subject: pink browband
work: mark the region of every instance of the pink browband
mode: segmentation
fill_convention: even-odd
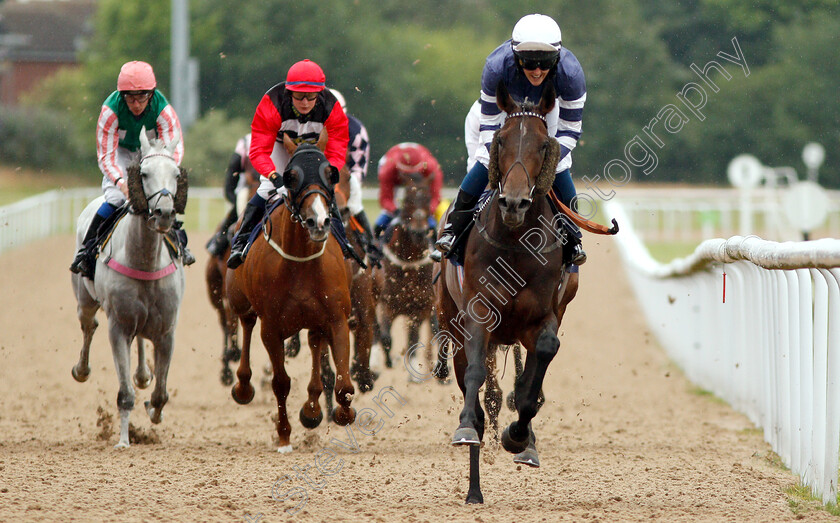
[[[160,270],[152,272],[143,271],[126,267],[112,258],[108,260],[106,265],[112,269],[124,275],[134,279],[148,281],[160,279],[175,272],[177,268],[174,262],[171,263],[166,267]]]

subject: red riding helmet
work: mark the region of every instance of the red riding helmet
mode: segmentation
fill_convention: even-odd
[[[145,62],[139,61],[132,61],[126,63],[122,66],[118,77],[117,88],[118,91],[149,91],[155,89],[156,85],[156,79],[151,65]]]
[[[325,87],[325,74],[319,65],[307,59],[294,63],[288,71],[285,84],[286,88],[290,91],[303,92],[321,92]]]
[[[398,170],[407,173],[422,173],[428,167],[427,157],[432,154],[423,146],[412,142],[404,142],[394,147],[398,152],[396,166]]]

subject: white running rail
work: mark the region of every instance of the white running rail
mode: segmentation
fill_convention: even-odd
[[[752,236],[705,240],[691,256],[663,265],[653,260],[633,230],[633,225],[619,202],[607,202],[606,215],[617,219],[622,229],[616,237],[629,278],[651,328],[655,331],[661,344],[690,380],[728,402],[764,431],[765,439],[784,462],[826,505],[837,502],[838,454],[840,447],[840,240],[827,239],[805,242],[774,243]]]

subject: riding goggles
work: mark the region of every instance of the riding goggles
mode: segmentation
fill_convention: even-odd
[[[127,91],[122,93],[124,98],[127,103],[133,103],[144,102],[150,99],[152,95],[152,91]]]
[[[317,99],[319,93],[311,92],[291,92],[292,98],[297,101],[303,101],[304,99],[308,101],[313,101]]]
[[[538,69],[543,70],[550,70],[557,64],[557,57],[539,59],[519,57],[519,63],[524,70],[534,70]]]

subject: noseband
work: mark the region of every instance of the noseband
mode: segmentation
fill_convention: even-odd
[[[502,194],[503,187],[510,172],[517,164],[521,165],[526,174],[529,186],[529,195],[528,199],[532,200],[534,191],[536,186],[536,182],[532,182],[532,178],[529,171],[523,162],[521,154],[522,152],[521,140],[524,135],[522,128],[525,117],[535,117],[541,120],[547,129],[547,122],[545,116],[536,112],[530,111],[520,111],[509,114],[506,119],[517,118],[521,118],[520,123],[520,145],[517,151],[517,156],[515,160],[511,165],[499,182],[498,187],[499,194]]]
[[[142,214],[148,217],[152,216],[152,199],[157,198],[154,206],[156,207],[162,197],[168,197],[172,199],[174,204],[174,196],[167,188],[162,188],[162,189],[146,197],[147,207],[145,212],[141,213],[132,209],[130,212],[133,214]],[[163,153],[153,153],[142,157],[139,162],[139,166],[147,159],[153,157],[165,157],[175,162],[175,159],[171,155]]]
[[[288,197],[283,199],[284,204],[289,211],[293,222],[297,222],[303,224],[303,218],[301,215],[301,205],[310,194],[318,194],[324,197],[328,208],[328,212],[333,200],[333,196],[329,190],[319,184],[313,184],[314,187],[296,194],[290,193]]]

